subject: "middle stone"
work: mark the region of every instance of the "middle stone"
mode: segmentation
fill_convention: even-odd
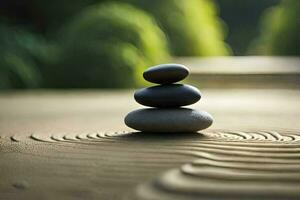
[[[190,105],[195,103],[200,100],[201,96],[201,94],[199,90],[193,86],[180,84],[169,84],[167,85],[162,85],[145,88],[139,90],[135,92],[134,97],[137,102],[145,106],[165,108],[170,107],[177,107]]]

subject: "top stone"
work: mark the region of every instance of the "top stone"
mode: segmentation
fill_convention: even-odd
[[[146,80],[153,83],[162,84],[168,84],[177,82],[182,80],[187,77],[189,73],[189,69],[183,65],[177,64],[161,64],[163,65],[159,65],[148,68],[145,72],[144,70],[143,76],[145,79]]]

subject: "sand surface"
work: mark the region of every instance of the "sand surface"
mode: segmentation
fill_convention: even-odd
[[[204,90],[202,99],[191,107],[210,112],[214,117],[215,121],[212,127],[198,134],[149,134],[133,132],[123,124],[123,118],[129,111],[140,107],[133,99],[133,91],[37,91],[6,93],[0,94],[0,199],[145,199],[204,199],[283,199],[300,199],[300,193],[300,122],[300,91],[296,90]]]

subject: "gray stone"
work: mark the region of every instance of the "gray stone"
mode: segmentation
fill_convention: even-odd
[[[212,116],[208,113],[204,111],[199,111],[191,109],[185,108],[170,108],[166,109],[150,108],[140,109],[130,112],[125,118],[125,124],[130,127],[136,130],[147,132],[194,132],[208,128],[212,124],[213,120]]]
[[[163,65],[159,65],[148,68],[143,74],[143,76],[145,79],[146,80],[153,83],[164,84],[174,83],[182,80],[187,77],[189,73],[189,69],[183,65],[177,64],[161,64]]]
[[[201,96],[201,95],[200,91],[196,88],[192,86],[188,85],[176,84],[171,84],[167,85],[162,85],[145,88],[139,90],[135,92],[134,97],[137,102],[143,105],[153,107],[177,107],[189,105],[195,103],[200,100]]]

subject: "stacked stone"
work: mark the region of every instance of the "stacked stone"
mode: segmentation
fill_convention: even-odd
[[[177,64],[164,64],[148,68],[143,74],[143,76],[148,82],[160,84],[159,85],[141,89],[135,92],[134,97],[139,104],[154,108],[145,108],[132,111],[125,118],[125,124],[133,129],[145,132],[196,132],[207,128],[212,124],[213,120],[212,116],[208,113],[204,111],[199,111],[188,108],[184,108],[181,106],[187,106],[195,103],[199,101],[201,97],[200,91],[196,88],[190,85],[176,83],[186,78],[189,74],[189,69],[183,65]]]

